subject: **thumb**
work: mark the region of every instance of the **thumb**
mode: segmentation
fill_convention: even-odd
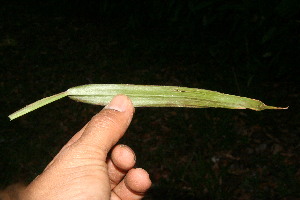
[[[92,118],[83,131],[81,137],[77,140],[76,145],[78,147],[83,145],[90,150],[92,150],[99,153],[100,159],[104,161],[109,151],[117,142],[124,134],[128,127],[131,121],[134,112],[134,108],[131,101],[127,96],[123,95],[116,95],[111,101],[104,109]]]

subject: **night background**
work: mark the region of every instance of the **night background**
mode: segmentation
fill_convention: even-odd
[[[299,111],[300,4],[298,0],[235,0],[183,1],[177,0],[163,1],[108,1],[51,0],[45,1],[23,0],[2,0],[0,7],[0,82],[1,92],[0,125],[0,189],[17,182],[28,183],[37,176],[71,137],[99,111],[102,107],[79,103],[66,98],[10,122],[7,116],[27,104],[78,85],[97,83],[119,83],[157,85],[170,85],[201,88],[258,99],[269,105],[282,107],[289,106],[289,110],[274,110],[257,112],[250,110],[169,108],[137,108],[133,121],[124,137],[120,142],[129,145],[136,152],[137,166],[146,169],[150,174],[153,184],[145,199],[277,199],[292,200],[300,198],[300,116]]]

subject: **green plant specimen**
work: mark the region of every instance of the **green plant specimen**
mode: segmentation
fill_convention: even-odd
[[[194,88],[171,86],[138,85],[122,84],[92,84],[88,85],[84,85],[70,88],[66,91],[37,101],[9,115],[10,120],[15,119],[34,110],[59,99],[68,96],[72,99],[80,102],[98,105],[106,105],[116,94],[125,94],[131,99],[135,107],[179,107],[202,108],[215,107],[233,109],[250,109],[258,111],[269,109],[287,109],[278,107],[268,106],[258,100],[226,94],[214,91]]]

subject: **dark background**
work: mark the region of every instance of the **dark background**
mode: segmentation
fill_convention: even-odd
[[[19,181],[27,183],[40,173],[47,164],[72,135],[82,127],[101,107],[77,103],[66,98],[9,123],[7,116],[18,109],[41,98],[63,91],[74,86],[93,83],[121,83],[182,86],[208,89],[258,99],[272,106],[289,106],[289,110],[278,110],[257,112],[249,110],[164,108],[138,108],[131,125],[121,142],[131,146],[137,153],[137,166],[146,169],[151,175],[153,186],[145,199],[299,199],[300,166],[299,123],[299,83],[300,31],[299,2],[295,0],[238,0],[182,1],[178,0],[164,1],[98,1],[94,0],[86,1],[73,0],[23,1],[1,1],[0,10],[0,85],[1,89],[0,170],[0,188]]]

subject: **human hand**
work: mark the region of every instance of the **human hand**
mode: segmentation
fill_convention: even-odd
[[[108,153],[117,142],[123,135],[130,124],[134,111],[133,106],[129,98],[123,95],[118,95],[99,113],[92,118],[79,132],[74,135],[49,164],[46,168],[24,191],[21,199],[28,200],[80,200],[99,200],[142,199],[143,195],[151,187],[151,182],[148,173],[142,169],[134,169],[135,159],[134,152],[128,147],[124,145],[118,145],[113,149],[109,158],[107,158]]]

